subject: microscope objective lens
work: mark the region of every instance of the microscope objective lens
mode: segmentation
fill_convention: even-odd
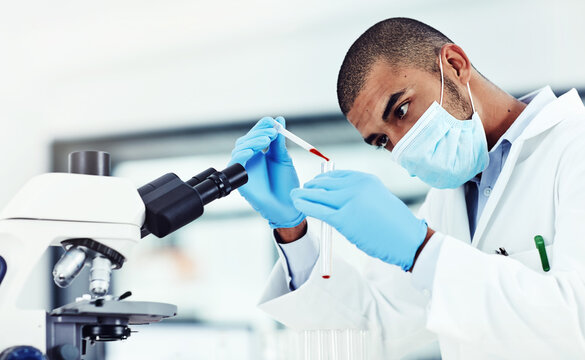
[[[77,276],[84,266],[87,255],[85,251],[77,247],[70,247],[55,265],[53,271],[53,275],[55,284],[63,288],[69,286]]]
[[[102,256],[97,255],[92,261],[90,272],[90,291],[92,295],[97,296],[103,296],[107,294],[109,288],[111,271],[112,271],[112,264],[110,260]]]

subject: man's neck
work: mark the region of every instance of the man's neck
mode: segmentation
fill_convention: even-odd
[[[516,99],[485,79],[480,74],[474,74],[470,84],[478,112],[482,121],[486,135],[489,150],[493,149],[492,148],[525,108],[526,104]]]

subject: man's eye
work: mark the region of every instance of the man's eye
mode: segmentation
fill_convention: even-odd
[[[409,104],[408,102],[400,106],[395,110],[395,116],[400,119],[402,120],[406,115],[408,110]]]
[[[381,135],[381,136],[377,138],[375,145],[379,148],[383,148],[387,145],[389,140],[387,135]]]

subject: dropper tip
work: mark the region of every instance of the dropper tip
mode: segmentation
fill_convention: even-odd
[[[330,159],[321,153],[321,152],[314,148],[308,150],[315,155],[316,155],[326,160],[326,161],[330,161]]]

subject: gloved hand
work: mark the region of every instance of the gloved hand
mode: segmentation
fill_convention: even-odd
[[[277,132],[273,127],[276,120],[285,127],[285,121],[283,117],[274,118],[266,117],[258,121],[254,127],[245,135],[237,140],[235,147],[232,152],[232,157],[229,164],[239,163],[244,166],[248,174],[248,183],[238,189],[240,193],[251,205],[257,211],[267,220],[272,228],[288,228],[296,226],[304,220],[305,215],[294,207],[290,194],[291,190],[299,187],[298,176],[285,146],[285,137]],[[264,151],[267,147],[268,151]]]
[[[396,265],[407,271],[412,267],[415,255],[419,247],[423,242],[427,233],[427,226],[426,222],[415,217],[405,204],[388,190],[377,177],[370,174],[352,171],[332,171],[318,176],[305,184],[303,189],[294,189],[291,194],[295,207],[307,215],[325,221],[334,227],[351,242],[367,254],[380,259],[388,263]]]

